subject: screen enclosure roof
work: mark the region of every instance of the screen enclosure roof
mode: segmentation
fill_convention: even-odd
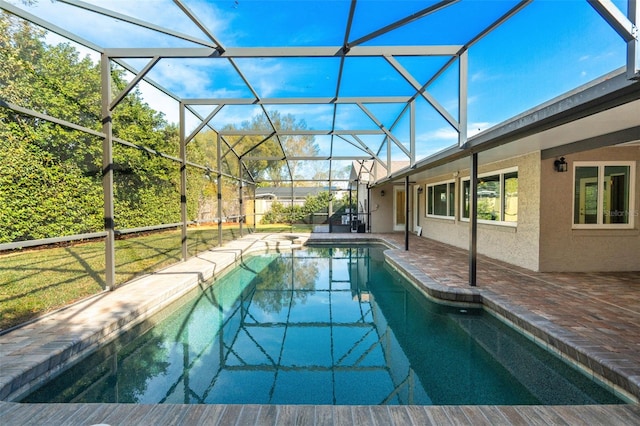
[[[50,43],[68,42],[98,61],[104,57],[127,72],[131,88],[137,88],[150,106],[164,113],[167,121],[181,125],[187,142],[199,132],[215,130],[227,148],[245,164],[252,161],[280,161],[287,166],[290,180],[313,180],[319,170],[326,170],[323,179],[349,179],[347,171],[355,161],[382,169],[377,175],[391,174],[391,164],[421,165],[445,150],[468,148],[468,141],[518,114],[627,65],[626,17],[629,13],[627,1],[482,1],[315,0],[268,1],[246,0],[205,1],[201,0],[97,1],[56,0],[32,2],[0,2],[4,10],[46,28]],[[255,141],[249,148],[234,149],[243,137]]]

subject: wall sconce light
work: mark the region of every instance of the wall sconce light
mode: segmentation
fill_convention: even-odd
[[[554,161],[554,168],[556,172],[567,172],[568,169],[568,165],[564,157],[560,157],[560,159]]]
[[[424,189],[422,186],[419,186],[417,189],[417,193],[420,194],[422,194]]]
[[[380,191],[380,196],[383,197],[385,196],[385,191],[383,190]]]

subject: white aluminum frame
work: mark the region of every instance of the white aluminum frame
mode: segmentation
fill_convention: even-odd
[[[510,124],[471,140],[467,139],[467,113],[468,49],[533,1],[522,0],[462,45],[446,45],[386,46],[369,43],[378,37],[455,4],[458,0],[443,0],[354,40],[350,36],[357,0],[351,0],[342,46],[314,47],[256,47],[226,48],[199,18],[180,0],[173,0],[178,7],[209,39],[204,40],[174,31],[145,21],[77,0],[58,0],[63,3],[193,43],[200,47],[186,48],[104,48],[5,1],[0,0],[1,9],[100,53],[102,57],[102,108],[103,132],[98,132],[0,100],[0,106],[25,114],[41,118],[103,138],[104,199],[107,269],[107,286],[112,288],[114,279],[113,226],[113,176],[111,150],[114,142],[145,150],[181,162],[183,173],[181,193],[184,197],[186,189],[186,165],[212,171],[208,166],[193,164],[186,160],[185,147],[194,136],[205,127],[218,132],[209,122],[226,105],[259,105],[270,122],[266,105],[291,104],[333,104],[332,126],[317,133],[331,135],[331,147],[329,156],[289,158],[283,150],[284,157],[277,159],[296,161],[303,158],[329,161],[329,184],[334,160],[350,159],[356,161],[372,160],[375,168],[381,166],[387,174],[376,183],[381,184],[409,176],[417,170],[432,168],[449,161],[468,156],[477,159],[478,152],[497,146],[533,129],[539,131],[546,126],[558,125],[564,119],[575,118],[575,110],[581,106],[604,109],[609,105],[605,99],[608,94],[631,87],[630,80],[640,80],[640,49],[638,45],[640,13],[636,0],[628,0],[628,16],[624,15],[610,0],[587,0],[602,17],[627,43],[626,81],[617,78],[601,82],[587,95],[581,94],[577,103],[569,102],[536,111],[535,116],[520,117]],[[180,141],[181,159],[176,158],[112,137],[110,113],[126,95],[142,81],[146,82],[180,103]],[[265,98],[261,99],[235,60],[237,58],[339,58],[340,62],[334,98]],[[145,75],[163,58],[207,58],[229,61],[254,97],[244,99],[181,99]],[[412,96],[339,98],[345,60],[352,57],[379,57],[384,59],[416,90]],[[415,100],[421,96],[459,134],[456,146],[417,162],[415,142]],[[359,136],[373,133],[369,130],[340,131],[335,128],[337,105],[342,103],[357,105],[376,126],[375,134],[385,135],[378,147],[367,145]],[[457,61],[459,65],[458,80],[458,116],[457,120],[426,90]],[[426,56],[430,55],[448,56],[449,60],[425,83],[418,81],[396,59],[400,56]],[[110,99],[108,75],[111,60],[136,76],[123,92]],[[406,104],[389,129],[366,107],[368,103],[388,103]],[[224,154],[233,153],[241,165],[238,176],[227,176],[254,185],[255,181],[242,180],[242,169],[248,172],[244,160],[269,158],[239,155],[223,136],[219,136],[217,146],[219,163],[216,171],[219,182],[223,175],[220,164],[222,145],[226,145]],[[338,138],[362,150],[363,155],[344,157],[333,156],[333,144]],[[396,145],[409,160],[408,168],[391,174],[391,144]],[[394,127],[405,114],[409,114],[410,134],[408,141],[400,140],[394,133]],[[187,110],[202,121],[195,132],[186,136],[184,128],[184,115]],[[216,109],[205,118],[196,112],[192,106],[207,104],[216,105]],[[127,63],[125,58],[150,58],[143,70],[138,70]],[[271,122],[271,129],[262,133],[267,139],[274,137],[282,147],[279,137],[288,134],[275,128]],[[183,233],[187,222],[183,209]],[[342,137],[351,136],[358,145]],[[386,144],[386,160],[381,153]],[[289,167],[290,181],[295,179]],[[245,136],[251,132],[237,133]],[[183,258],[187,257],[184,246]],[[474,244],[470,251],[476,252]]]
[[[604,230],[627,229],[634,229],[636,220],[639,213],[635,208],[636,178],[636,161],[575,161],[572,165],[572,181],[570,201],[572,206],[571,225],[572,230]],[[604,169],[609,166],[626,166],[630,168],[629,185],[629,223],[625,224],[605,224],[601,222],[604,215],[603,209],[604,203]],[[598,172],[597,181],[598,187],[597,210],[597,224],[575,224],[575,189],[576,167],[598,167]]]

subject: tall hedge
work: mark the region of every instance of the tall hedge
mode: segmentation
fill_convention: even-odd
[[[102,139],[27,115],[22,115],[0,105],[0,243],[99,231],[104,229],[102,183]],[[101,130],[100,85],[100,68],[88,58],[82,58],[70,44],[51,46],[44,42],[44,32],[23,21],[0,11],[0,99],[95,130]],[[178,163],[137,149],[114,144],[114,202],[116,229],[176,222],[180,220],[180,179]],[[174,156],[178,155],[178,130],[144,102],[139,92],[134,90],[115,108],[113,116],[114,135],[132,143]],[[189,219],[197,219],[201,178],[189,183],[193,193],[188,195]],[[123,70],[113,69],[112,74],[113,94],[119,93],[126,85]]]
[[[316,196],[310,195],[307,196],[303,205],[288,205],[277,202],[273,202],[269,211],[265,213],[261,221],[264,224],[289,223],[300,223],[310,218],[313,213],[325,213],[328,211],[330,196],[329,191],[319,192]]]

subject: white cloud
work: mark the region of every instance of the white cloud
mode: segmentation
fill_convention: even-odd
[[[430,131],[421,133],[416,135],[416,142],[421,143],[430,143],[435,140],[442,141],[457,140],[458,134],[456,130],[451,127],[443,127]]]
[[[42,0],[30,6],[20,5],[18,6],[62,28],[102,47],[192,47],[200,45],[150,29],[145,28],[81,8],[59,2]],[[101,8],[132,17],[172,31],[184,34],[211,43],[209,39],[186,14],[184,14],[172,0],[111,0],[107,2],[103,0],[87,0],[87,2]],[[217,40],[223,43],[234,43],[232,27],[235,15],[229,12],[221,13],[215,4],[205,1],[189,2],[189,7],[197,14]]]
[[[479,100],[479,96],[468,96],[467,99],[467,105],[470,105],[475,103]]]
[[[472,82],[485,82],[498,80],[502,78],[503,77],[499,74],[495,73],[496,74],[489,74],[484,70],[480,70],[476,72],[472,74],[471,73],[470,80]]]
[[[333,115],[333,106],[329,105],[268,105],[267,110],[277,110],[283,115],[291,114],[293,116],[298,120],[304,120],[309,129],[323,130],[330,129],[331,127]]]
[[[141,82],[138,86],[145,102],[148,103],[151,108],[163,113],[166,120],[171,123],[179,123],[179,106],[178,102],[149,84],[145,82]]]
[[[474,122],[472,123],[468,123],[467,129],[467,133],[468,137],[474,136],[475,135],[490,128],[495,125],[495,123],[485,122]]]
[[[254,60],[244,61],[240,67],[242,72],[259,96],[264,97],[269,97],[275,93],[281,88],[285,81],[283,77],[286,73],[286,71],[281,64],[269,59],[258,59]]]
[[[207,92],[207,88],[216,86],[213,77],[218,75],[222,62],[218,60],[205,62],[200,59],[182,59],[178,60],[164,59],[159,61],[149,73],[149,77],[160,83],[165,87],[181,97],[187,98],[192,97],[203,97]]]
[[[336,128],[341,129],[376,129],[377,127],[373,121],[368,117],[355,105],[342,104],[338,106],[336,113]]]
[[[198,38],[204,41],[210,41],[207,37],[187,15],[183,13],[172,0],[110,0],[106,5],[104,0],[87,0],[97,6],[109,9],[164,28]],[[217,19],[221,14],[214,4],[207,2],[200,1],[191,3],[187,6],[197,12],[209,30],[215,36],[217,32],[226,30],[230,19]],[[142,30],[146,33],[143,39],[149,37],[156,40],[156,46],[158,37],[165,37],[158,32],[151,30]],[[128,43],[132,42],[131,34],[124,34]],[[138,39],[136,43],[143,41]],[[229,18],[228,14],[224,17]]]
[[[444,126],[436,129],[421,133],[416,135],[416,142],[421,145],[434,145],[441,146],[444,142],[446,144],[442,146],[446,146],[457,142],[458,138],[458,132],[450,126]],[[470,137],[475,135],[492,127],[495,124],[487,122],[473,122],[467,124],[467,136]]]
[[[219,128],[230,124],[239,127],[246,121],[251,121],[254,116],[262,114],[262,109],[258,106],[224,106],[211,122],[211,124]]]
[[[484,73],[482,70],[475,73],[474,73],[470,76],[470,80],[471,82],[482,81],[485,79]]]
[[[94,64],[100,63],[100,53],[96,51],[79,44],[57,34],[51,32],[47,32],[44,39],[45,43],[54,46],[60,44],[68,43],[79,52],[79,57],[83,58],[87,56],[91,59]]]

